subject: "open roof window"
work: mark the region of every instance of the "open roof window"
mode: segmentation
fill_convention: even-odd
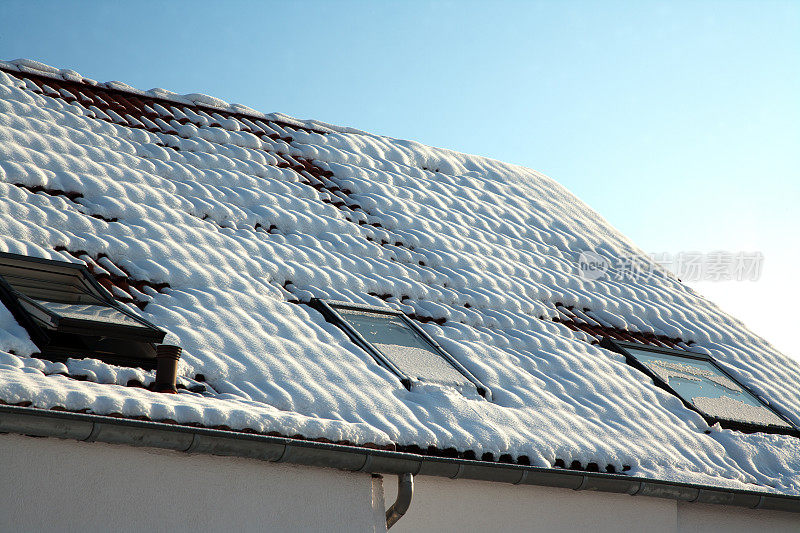
[[[98,283],[84,266],[67,262],[42,259],[7,253],[0,253],[0,299],[30,335],[43,357],[54,360],[63,360],[70,357],[93,357],[115,364],[153,368],[156,361],[154,344],[162,341],[165,335],[163,331],[119,303]]]
[[[758,431],[782,433],[795,433],[798,429],[790,422],[720,367],[709,355],[619,341],[606,338],[600,345],[625,355],[628,363],[649,375],[657,384],[680,398],[686,406],[698,412],[711,424],[718,422],[724,427],[746,431]]]
[[[397,375],[406,388],[410,389],[414,382],[429,382],[458,387],[475,387],[481,396],[490,397],[489,390],[413,321],[399,311],[340,302],[328,302],[321,300],[313,300],[312,305],[325,316],[328,321],[337,325],[357,344],[371,355],[377,362]]]

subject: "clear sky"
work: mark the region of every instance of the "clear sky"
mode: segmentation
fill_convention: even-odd
[[[763,273],[759,282],[707,282],[693,285],[788,354],[800,359],[800,344],[796,343],[800,230],[800,2],[306,2],[49,2],[0,0],[0,58],[28,57],[100,80],[120,80],[139,88],[163,87],[180,93],[201,92],[268,112],[277,111],[522,164],[546,173],[572,190],[647,252],[676,254],[683,251],[759,251],[764,254]]]

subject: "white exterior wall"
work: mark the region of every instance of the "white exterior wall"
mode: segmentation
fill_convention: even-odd
[[[389,533],[432,532],[506,531],[619,533],[624,532],[672,533],[676,532],[773,533],[800,531],[800,514],[686,503],[679,503],[675,500],[531,486],[515,486],[509,484],[427,477],[416,477],[415,493],[408,513],[391,529]],[[387,506],[395,500],[396,479],[387,476],[384,480]]]
[[[189,531],[327,531],[360,532],[385,531],[385,511],[380,481],[367,474],[346,473],[335,470],[276,464],[254,460],[189,454],[155,449],[0,434],[0,531],[60,532],[67,531],[168,531],[172,532]]]
[[[155,449],[0,434],[0,495],[0,531],[276,531],[327,531],[365,532],[385,531],[384,511],[395,499],[396,477],[385,477],[385,498],[381,480],[368,475],[242,459],[197,455]],[[671,500],[498,483],[426,477],[416,477],[415,494],[409,511],[390,533],[416,532],[527,531],[562,532],[707,532],[800,531],[800,514],[682,503]]]
[[[700,505],[682,502],[678,506],[678,515],[679,531],[689,533],[707,533],[721,531],[727,533],[745,533],[800,532],[800,514],[775,512],[729,507],[723,508],[713,505]]]

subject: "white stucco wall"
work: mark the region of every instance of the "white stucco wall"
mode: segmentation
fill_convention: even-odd
[[[99,531],[276,531],[325,531],[368,532],[385,530],[383,498],[380,481],[365,474],[353,474],[327,469],[300,467],[253,460],[196,455],[144,448],[8,435],[0,435],[0,531]]]
[[[426,477],[416,477],[415,494],[409,511],[389,533],[498,531],[618,533],[623,532],[673,533],[678,532],[767,533],[800,532],[800,514],[767,511],[677,502],[673,500],[530,486],[516,486],[508,484]],[[386,476],[384,483],[386,504],[391,506],[396,494],[396,478]]]
[[[518,486],[507,484],[417,476],[415,480],[415,493],[409,512],[391,529],[391,533],[420,532],[510,531],[619,533],[623,531],[647,531],[651,533],[676,532],[677,518],[674,501],[642,497],[636,502],[632,497],[596,492],[586,492],[531,486]],[[394,501],[397,481],[387,476],[384,480],[387,505]]]
[[[708,533],[712,532],[739,533],[747,533],[800,532],[800,514],[776,512],[727,507],[723,508],[713,505],[700,505],[682,502],[678,506],[678,516],[679,530],[684,533]]]
[[[276,464],[253,460],[196,455],[161,450],[0,434],[0,531],[276,531],[385,532],[384,511],[395,499],[396,478],[389,476],[382,481],[371,476],[325,469]],[[679,503],[672,500],[441,478],[417,477],[411,508],[390,533],[416,532],[527,531],[562,532],[702,532],[721,531],[727,533],[800,531],[800,515],[717,506]]]

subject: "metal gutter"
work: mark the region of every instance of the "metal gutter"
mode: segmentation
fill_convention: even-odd
[[[349,471],[391,475],[407,474],[478,480],[615,493],[673,499],[688,502],[707,503],[800,513],[800,497],[620,475],[545,468],[513,464],[437,457],[277,437],[76,413],[0,405],[0,433],[7,433],[159,448],[194,453],[250,458],[273,462],[332,468]]]

